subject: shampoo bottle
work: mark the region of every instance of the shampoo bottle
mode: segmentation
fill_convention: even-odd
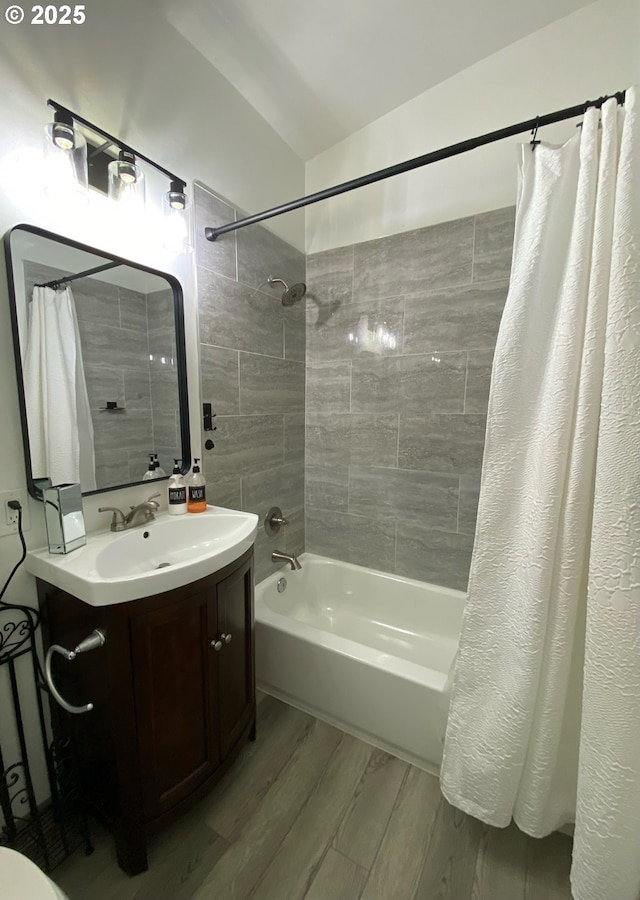
[[[189,513],[198,513],[203,512],[207,509],[206,496],[206,485],[204,477],[201,473],[199,465],[199,459],[195,458],[192,471],[187,480],[187,508]]]
[[[172,515],[180,515],[187,513],[187,491],[185,479],[181,472],[178,459],[174,459],[174,468],[168,482],[168,512]]]

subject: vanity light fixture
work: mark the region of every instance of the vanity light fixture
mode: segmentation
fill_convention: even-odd
[[[163,196],[164,244],[165,248],[175,253],[190,253],[193,249],[192,219],[189,198],[185,192],[186,184],[177,179],[171,181],[169,191]]]
[[[178,180],[171,180],[169,193],[165,195],[169,206],[174,210],[183,210],[187,207],[188,198],[184,192],[185,184]]]
[[[54,121],[51,127],[51,138],[54,144],[60,149],[66,151],[73,150],[76,144],[72,117],[66,113],[61,111],[56,111],[54,115]]]
[[[120,152],[118,161],[114,160],[113,169],[114,177],[126,185],[130,185],[144,177],[140,168],[136,164],[134,153],[123,148]]]
[[[136,162],[135,154],[130,149],[120,149],[118,159],[108,163],[108,195],[111,199],[130,205],[134,204],[142,209],[144,205],[145,195],[145,183],[144,174],[140,166]]]
[[[87,144],[84,136],[74,125],[73,117],[64,109],[56,109],[53,122],[45,127],[44,145],[45,161],[45,193],[56,202],[67,202],[71,200],[86,204],[88,197]]]
[[[47,163],[47,193],[61,200],[67,199],[71,181],[75,182],[74,190],[83,192],[86,199],[88,184],[101,190],[99,175],[93,180],[87,173],[87,136],[96,168],[98,159],[108,159],[113,147],[118,153],[105,167],[108,173],[107,196],[130,208],[144,206],[146,180],[141,161],[169,178],[169,189],[162,199],[164,223],[164,245],[174,252],[190,252],[193,248],[191,204],[187,194],[185,181],[92,123],[49,98],[48,105],[54,109],[54,122],[46,127],[45,156]]]

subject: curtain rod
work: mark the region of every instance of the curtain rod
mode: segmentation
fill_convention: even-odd
[[[467,152],[481,146],[507,138],[527,131],[534,132],[541,127],[582,115],[591,107],[600,108],[607,100],[615,98],[620,105],[624,104],[625,90],[611,95],[603,96],[598,99],[541,116],[449,146],[342,183],[227,224],[216,227],[205,227],[205,238],[210,241],[215,241],[219,236],[282,214],[423,166]]]
[[[113,262],[103,265],[46,283],[33,285],[36,287],[43,287],[56,288],[63,284],[69,283],[78,279],[92,275],[121,265],[119,262]]]

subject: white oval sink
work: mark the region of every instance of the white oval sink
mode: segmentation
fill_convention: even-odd
[[[236,559],[252,546],[257,532],[258,515],[219,507],[208,507],[204,513],[179,516],[158,515],[155,520],[124,532],[90,535],[85,546],[65,555],[50,554],[47,549],[29,552],[25,566],[32,574],[73,594],[93,606],[110,605],[140,598],[182,586],[217,571]]]

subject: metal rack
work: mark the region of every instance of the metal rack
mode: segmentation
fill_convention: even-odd
[[[76,780],[73,749],[69,742],[61,742],[50,737],[47,720],[49,690],[45,683],[37,651],[36,634],[40,621],[39,612],[29,607],[0,602],[0,690],[9,696],[9,702],[2,701],[0,739],[4,739],[5,747],[0,744],[0,812],[4,821],[0,829],[0,844],[21,852],[45,871],[50,871],[82,845],[88,855],[93,852],[86,815]],[[33,783],[33,766],[38,755],[44,759],[50,797],[45,803],[38,803]],[[36,728],[26,725],[24,710],[27,703],[37,708]],[[8,751],[13,755],[11,759],[6,758]]]

